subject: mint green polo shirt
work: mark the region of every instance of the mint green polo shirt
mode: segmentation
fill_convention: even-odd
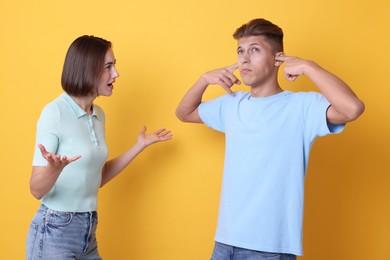
[[[105,139],[105,118],[104,111],[97,105],[93,105],[93,113],[90,117],[68,94],[62,94],[57,98],[45,106],[37,123],[36,142],[33,161],[33,166],[46,166],[47,162],[43,157],[37,145],[40,144],[44,145],[47,151],[63,156],[72,157],[81,154],[81,158],[67,165],[63,170],[52,189],[40,201],[51,209],[59,211],[76,212],[96,211],[97,207],[97,199],[98,189],[100,189],[102,169],[108,157],[108,151]]]

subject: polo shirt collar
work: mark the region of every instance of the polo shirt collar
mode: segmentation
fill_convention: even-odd
[[[70,107],[74,113],[77,118],[80,118],[87,115],[86,111],[79,106],[67,93],[63,93],[61,96]],[[99,118],[96,112],[96,109],[93,109],[93,112],[92,117],[96,117],[98,120]]]

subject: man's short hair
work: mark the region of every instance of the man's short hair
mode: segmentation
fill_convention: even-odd
[[[279,27],[271,22],[262,18],[257,18],[259,19],[254,19],[236,29],[235,33],[233,35],[234,39],[238,40],[244,37],[253,36],[264,36],[268,41],[272,48],[275,52],[279,52],[283,51],[283,30]]]

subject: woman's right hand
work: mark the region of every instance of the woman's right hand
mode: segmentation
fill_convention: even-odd
[[[38,146],[40,150],[42,155],[48,162],[48,166],[49,166],[56,169],[61,170],[70,163],[79,159],[81,156],[79,155],[69,158],[66,156],[62,156],[58,154],[57,155],[49,152],[46,149],[42,144],[38,144]]]
[[[54,185],[57,179],[63,170],[68,164],[73,162],[77,160],[81,157],[80,155],[69,158],[66,156],[56,155],[47,151],[45,147],[41,144],[38,145],[42,155],[48,162],[48,166],[32,166],[32,174],[30,180],[30,190],[32,194],[35,198],[40,199],[48,193]]]

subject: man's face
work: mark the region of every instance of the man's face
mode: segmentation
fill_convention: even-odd
[[[252,87],[258,87],[266,85],[268,83],[276,81],[278,67],[275,64],[275,53],[272,49],[270,45],[263,36],[247,36],[249,37],[244,37],[238,40],[238,46],[237,51],[241,77],[245,85]]]

